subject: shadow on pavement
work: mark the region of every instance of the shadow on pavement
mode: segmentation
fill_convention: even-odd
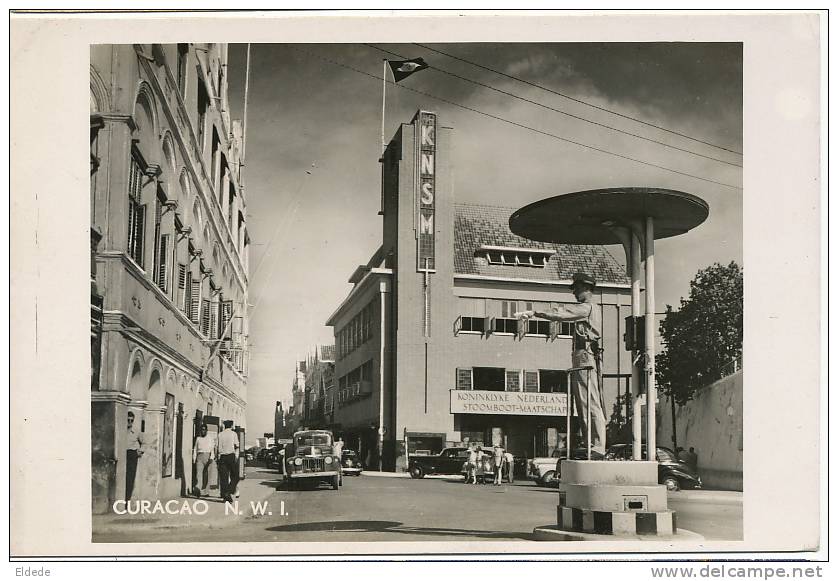
[[[465,529],[408,526],[396,521],[352,520],[350,521],[334,521],[302,523],[271,527],[265,530],[273,532],[315,532],[319,531],[328,532],[383,532],[410,535],[450,536],[478,537],[488,539],[509,539],[534,540],[533,534],[529,533],[502,531],[469,530]]]

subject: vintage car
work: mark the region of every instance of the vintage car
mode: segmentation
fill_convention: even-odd
[[[426,475],[435,474],[456,475],[460,474],[463,463],[468,454],[467,448],[461,447],[444,448],[439,454],[423,455],[411,455],[409,460],[408,471],[412,478],[422,478]]]
[[[293,435],[292,442],[285,447],[284,461],[282,467],[285,484],[291,489],[301,488],[305,483],[314,486],[322,482],[330,484],[333,490],[337,490],[342,483],[342,474],[340,458],[334,454],[332,432],[325,430],[306,430],[297,432]]]
[[[535,482],[539,486],[553,487],[558,485],[560,477],[561,460],[568,458],[564,448],[563,448],[554,450],[550,457],[536,457],[528,461],[528,474]],[[571,452],[573,459],[580,460],[587,459],[587,448],[577,448]],[[591,459],[602,459],[602,455],[592,451],[591,455]]]
[[[476,472],[476,480],[481,483],[486,483],[494,479],[495,466],[493,456],[488,453],[484,453],[478,464]],[[463,476],[467,478],[467,460],[462,463],[460,471]],[[465,457],[467,458],[468,454],[466,451]]]
[[[343,474],[359,476],[363,469],[363,465],[361,459],[355,451],[350,449],[343,449],[341,456],[341,465]]]
[[[656,450],[656,459],[658,463],[658,482],[665,485],[668,491],[677,491],[681,489],[702,489],[702,481],[695,468],[678,459],[671,449],[659,446]],[[614,444],[608,448],[605,458],[609,460],[632,460],[632,444]],[[645,443],[642,447],[642,454],[645,458],[646,449]]]

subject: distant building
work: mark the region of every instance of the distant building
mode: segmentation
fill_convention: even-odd
[[[334,328],[336,393],[333,426],[344,437],[347,447],[359,450],[367,465],[393,470],[405,467],[406,441],[410,453],[438,452],[444,447],[469,441],[502,444],[519,457],[551,454],[566,435],[567,370],[570,366],[572,325],[533,320],[523,324],[513,316],[515,312],[533,308],[544,311],[552,305],[576,302],[568,287],[574,272],[584,270],[597,277],[596,303],[602,314],[606,405],[606,415],[617,393],[630,389],[630,355],[623,349],[621,325],[630,312],[630,289],[623,267],[601,246],[542,244],[513,235],[507,222],[514,209],[454,202],[450,167],[451,129],[441,126],[435,113],[420,111],[409,124],[402,124],[383,155],[382,246],[348,280],[354,287],[325,323]]]
[[[243,139],[241,122],[230,120],[227,92],[227,46],[222,44],[141,44],[132,45],[92,45],[90,67],[90,162],[92,283],[91,287],[92,343],[91,414],[93,512],[104,512],[126,493],[126,420],[129,409],[136,415],[135,428],[142,431],[145,452],[138,461],[133,499],[165,499],[179,496],[192,486],[192,442],[207,415],[214,424],[227,419],[244,428],[248,366],[247,339],[248,262],[249,244],[241,169]]]

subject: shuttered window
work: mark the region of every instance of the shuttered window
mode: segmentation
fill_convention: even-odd
[[[201,284],[200,279],[192,279],[191,281],[190,304],[190,319],[195,325],[199,325],[201,321],[201,314],[200,310],[201,302]],[[191,271],[189,275],[191,279]]]
[[[539,392],[539,371],[524,371],[524,392]]]
[[[210,330],[210,316],[211,304],[209,299],[203,298],[201,300],[201,321],[200,325],[201,331],[205,336],[209,336]]]
[[[520,371],[516,370],[506,370],[506,391],[510,391],[517,392],[521,391],[521,376]]]
[[[471,390],[473,387],[472,376],[472,372],[471,368],[457,368],[456,373],[456,389],[461,390]]]
[[[185,313],[188,302],[187,297],[187,274],[188,272],[186,264],[178,263],[177,268],[177,296],[176,298],[178,309]]]
[[[233,310],[233,300],[226,300],[221,303],[221,332],[220,336],[228,340],[231,338],[231,333],[230,322],[232,318]]]
[[[146,208],[142,203],[142,185],[143,173],[138,161],[132,157],[129,175],[128,208],[128,233],[127,248],[128,254],[140,268],[144,267],[143,255],[144,247],[145,213]]]
[[[162,229],[162,222],[163,210],[165,202],[165,194],[159,190],[155,203],[154,226],[154,243],[153,266],[152,274],[153,282],[164,292],[168,293],[168,275],[169,255],[171,251],[170,238],[170,234],[163,234]]]
[[[214,339],[218,339],[219,319],[218,314],[220,303],[216,301],[214,302],[210,302],[209,319],[209,338]]]
[[[171,238],[169,234],[161,235],[159,248],[160,248],[158,260],[159,260],[157,272],[158,274],[158,286],[163,292],[168,294],[169,287],[168,274],[169,269],[168,265],[169,261],[168,258],[171,251],[170,248],[170,240]]]

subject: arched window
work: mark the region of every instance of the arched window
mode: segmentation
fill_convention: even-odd
[[[181,196],[181,203],[185,203],[185,201],[189,199],[191,191],[190,181],[188,173],[184,170],[182,171],[179,179],[179,183]]]
[[[176,175],[177,163],[175,150],[173,140],[171,134],[167,132],[163,141],[163,151],[166,163],[166,170],[172,178]]]
[[[196,199],[193,205],[193,217],[195,221],[196,230],[200,230],[202,222],[202,217],[200,205],[200,200]]]

